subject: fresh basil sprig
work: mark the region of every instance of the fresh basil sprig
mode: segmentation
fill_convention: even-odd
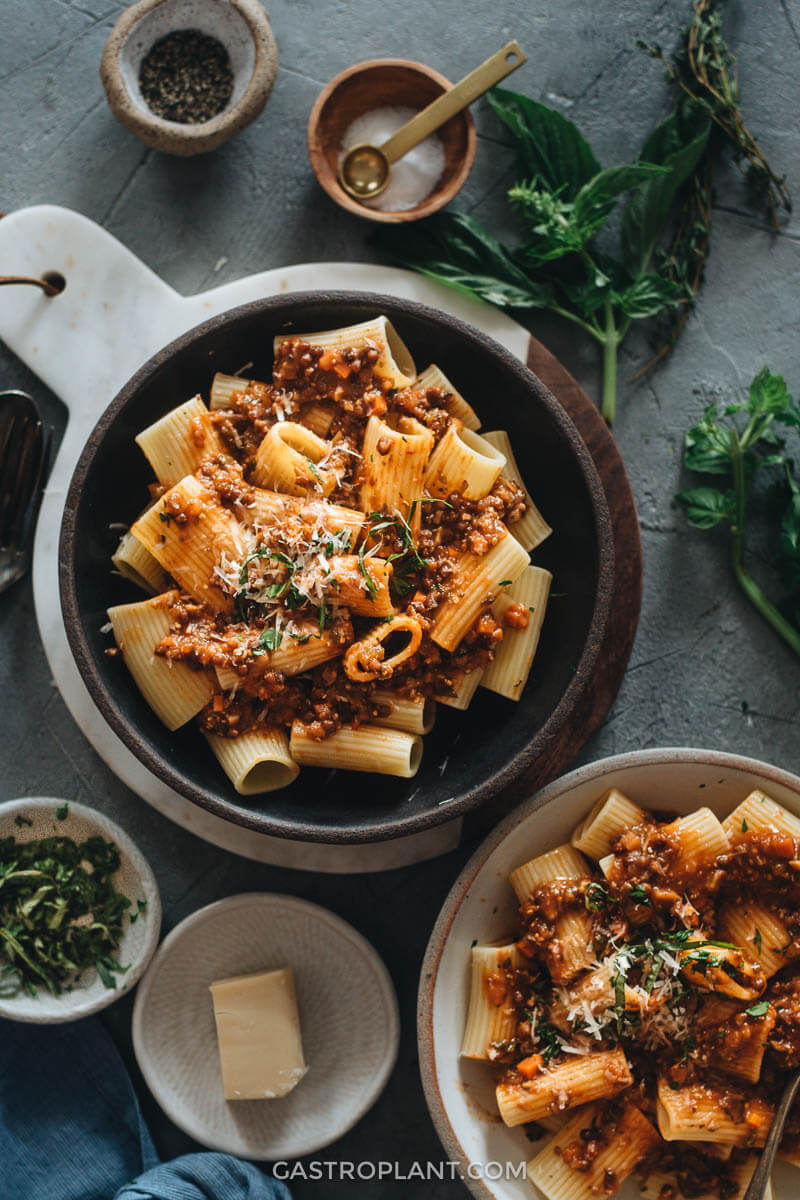
[[[774,228],[778,206],[790,211],[791,202],[785,183],[773,171],[741,118],[735,59],[724,42],[716,0],[692,0],[690,21],[668,66],[677,99],[673,112],[648,135],[635,162],[603,169],[579,129],[559,112],[512,91],[496,88],[486,95],[490,106],[512,135],[517,153],[517,180],[507,195],[522,224],[520,242],[511,248],[496,239],[473,218],[459,213],[440,213],[412,227],[386,227],[375,239],[395,260],[500,307],[520,310],[547,309],[574,323],[602,347],[603,372],[602,413],[611,424],[616,414],[618,349],[634,321],[654,320],[656,354],[639,375],[670,353],[696,300],[710,246],[712,191],[717,165],[723,153],[744,167],[757,188],[756,205],[766,204]],[[624,196],[616,251],[607,226]],[[653,57],[665,58],[659,47],[641,44]]]
[[[513,250],[499,242],[471,217],[454,213],[437,214],[410,231],[389,229],[378,234],[379,243],[393,255],[424,274],[505,308],[547,309],[571,321],[601,345],[603,353],[603,415],[610,424],[616,413],[618,347],[634,321],[648,319],[677,305],[679,285],[650,269],[654,248],[669,219],[676,194],[703,151],[711,123],[704,117],[686,133],[672,118],[650,136],[638,161],[603,169],[577,127],[558,112],[517,93],[495,87],[486,98],[516,140],[519,178],[507,194],[524,227],[523,240]],[[622,215],[618,256],[613,257],[595,243],[626,193],[629,197]]]
[[[731,560],[735,578],[749,600],[796,653],[800,656],[800,486],[793,459],[786,451],[786,437],[778,435],[776,425],[787,434],[800,432],[800,409],[789,393],[784,379],[764,367],[751,382],[747,401],[728,405],[720,412],[717,403],[706,407],[701,421],[687,431],[684,441],[684,465],[692,471],[720,477],[721,486],[705,486],[683,491],[675,497],[684,507],[689,524],[705,531],[724,521],[729,524]],[[746,533],[758,494],[753,486],[757,475],[770,468],[776,475],[770,497],[778,515],[773,517],[777,546],[777,564],[788,593],[780,608],[767,597],[746,566]]]

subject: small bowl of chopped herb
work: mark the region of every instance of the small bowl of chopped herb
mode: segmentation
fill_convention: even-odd
[[[111,109],[118,120],[150,147],[173,155],[188,156],[211,151],[252,122],[261,112],[272,89],[277,71],[277,50],[268,17],[258,0],[139,0],[121,14],[105,46],[99,71]]]
[[[158,943],[161,919],[161,903],[155,878],[146,860],[124,831],[104,815],[86,806],[40,796],[0,802],[0,1017],[32,1023],[55,1023],[76,1020],[98,1011],[132,989],[145,969]]]

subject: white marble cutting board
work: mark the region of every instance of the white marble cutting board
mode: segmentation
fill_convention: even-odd
[[[157,810],[207,841],[245,857],[289,867],[330,872],[366,872],[393,868],[441,855],[459,843],[460,820],[390,842],[349,846],[292,842],[247,830],[214,816],[179,795],[146,769],[110,729],[86,690],[69,649],[59,603],[57,552],[62,513],[71,475],[90,432],[103,410],[138,367],[171,340],[208,318],[248,301],[281,293],[333,289],[380,292],[438,307],[480,328],[525,361],[530,334],[503,313],[410,272],[371,264],[311,263],[261,272],[191,297],[182,297],[101,227],[73,211],[50,205],[26,208],[0,219],[0,260],[4,272],[36,276],[58,271],[66,280],[66,290],[52,299],[34,287],[0,288],[0,338],[64,402],[70,417],[44,496],[35,540],[33,582],[38,625],[54,679],[82,732],[117,776]]]

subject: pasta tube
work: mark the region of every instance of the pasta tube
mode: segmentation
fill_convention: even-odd
[[[453,695],[440,695],[436,697],[437,702],[449,707],[463,711],[469,707],[480,682],[484,668],[480,667],[464,673],[455,681]]]
[[[658,1081],[657,1120],[661,1136],[668,1141],[715,1141],[745,1147],[763,1146],[774,1115],[774,1108],[762,1097],[746,1093],[742,1102],[743,1116],[737,1121],[730,1114],[730,1104],[726,1099],[724,1089],[703,1083],[697,1083],[676,1087],[663,1075]]]
[[[430,732],[434,725],[436,713],[436,703],[431,699],[409,699],[389,690],[377,689],[373,694],[373,699],[376,703],[391,705],[391,712],[386,718],[372,718],[373,724],[404,730],[408,732],[424,735]]]
[[[205,735],[211,749],[238,792],[243,795],[255,795],[279,789],[289,785],[298,775],[299,767],[290,755],[288,739],[284,730],[267,726],[245,732],[234,738],[227,738],[212,734]]]
[[[493,614],[501,624],[506,613],[512,604],[520,604],[527,610],[528,624],[522,629],[505,627],[503,639],[496,648],[494,658],[486,667],[479,685],[513,700],[519,700],[528,678],[538,645],[545,616],[552,575],[549,571],[529,565],[517,579],[498,596],[492,607]]]
[[[505,1041],[513,1035],[516,1025],[516,1016],[507,972],[521,965],[522,957],[517,947],[512,943],[499,946],[480,945],[472,947],[470,993],[467,1019],[461,1050],[462,1057],[483,1060],[489,1060],[491,1044]]]
[[[367,424],[362,451],[363,480],[360,491],[360,503],[364,513],[383,512],[391,514],[399,512],[404,519],[409,520],[413,535],[419,531],[422,509],[418,502],[423,493],[426,466],[434,441],[433,433],[413,418],[403,417],[398,419],[395,428],[377,416],[371,416]]]
[[[595,1200],[600,1195],[607,1194],[609,1179],[613,1179],[615,1191],[641,1162],[661,1144],[660,1134],[635,1105],[629,1103],[611,1131],[602,1130],[605,1135],[601,1140],[601,1148],[586,1166],[573,1167],[566,1151],[571,1145],[582,1149],[591,1138],[595,1123],[601,1124],[603,1119],[602,1105],[593,1104],[577,1113],[527,1166],[528,1177],[548,1200]]]
[[[253,386],[266,387],[258,381],[218,372],[213,377],[209,398],[209,406],[211,410],[225,409],[230,408],[234,394],[248,391]]]
[[[290,747],[291,755],[299,764],[370,772],[409,778],[416,774],[422,757],[422,737],[399,730],[364,724],[357,728],[343,727],[322,741],[315,741],[306,734],[305,727],[296,720],[291,728]]]
[[[141,432],[135,439],[147,458],[161,484],[168,489],[196,470],[206,457],[225,453],[225,447],[218,433],[211,423],[208,410],[199,394],[173,410]]]
[[[255,482],[265,488],[273,488],[280,492],[301,496],[316,491],[326,496],[335,488],[337,482],[335,473],[321,465],[331,449],[330,444],[304,425],[290,421],[280,421],[272,425],[259,445],[252,474]]]
[[[431,496],[445,498],[456,492],[471,500],[481,499],[490,492],[505,466],[505,456],[488,441],[469,429],[450,425],[431,455],[425,477],[426,490]]]
[[[298,340],[313,346],[333,350],[365,347],[378,349],[379,354],[373,369],[391,388],[403,388],[412,385],[416,377],[416,368],[411,354],[389,320],[383,315],[371,320],[350,326],[322,332],[279,335],[274,340],[274,348],[276,355],[281,344],[289,340]]]
[[[485,440],[495,447],[507,459],[502,474],[523,489],[528,507],[522,518],[509,526],[510,531],[525,549],[530,551],[539,545],[551,535],[552,529],[544,518],[534,502],[525,484],[514,456],[510,439],[506,431],[492,431],[483,435]]]
[[[168,586],[169,577],[154,557],[129,531],[122,535],[119,545],[112,558],[112,562],[119,573],[149,593],[156,594],[163,592]]]
[[[443,404],[450,416],[458,420],[466,428],[475,431],[481,429],[481,422],[476,412],[462,396],[437,365],[431,364],[417,378],[414,385],[415,390],[422,391],[432,387],[439,388],[444,394]]]
[[[150,552],[167,572],[196,600],[207,603],[217,611],[231,612],[234,598],[219,586],[216,569],[225,558],[238,563],[245,556],[241,530],[236,520],[196,478],[190,475],[171,488],[132,526],[131,532]],[[178,522],[178,516],[187,518],[185,525]]]
[[[571,1057],[566,1061],[548,1067],[547,1071],[518,1083],[502,1083],[497,1086],[496,1093],[498,1108],[505,1124],[510,1127],[536,1120],[541,1116],[554,1112],[560,1112],[601,1099],[612,1097],[632,1084],[633,1078],[624,1053],[620,1048]]]
[[[510,534],[506,534],[486,555],[480,556],[465,551],[456,555],[454,574],[447,597],[437,610],[431,635],[433,641],[447,650],[454,650],[476,621],[483,609],[497,598],[500,582],[505,579],[515,582],[529,564],[528,554]]]
[[[724,820],[723,827],[732,844],[742,841],[748,833],[758,833],[768,829],[773,829],[800,839],[800,819],[760,790],[755,790]]]
[[[213,677],[210,672],[194,670],[183,662],[173,662],[154,654],[155,647],[170,632],[169,605],[179,597],[174,590],[149,600],[111,607],[108,612],[116,643],[121,652],[126,665],[144,698],[168,729],[174,730],[185,724],[208,704],[215,690]]]
[[[611,788],[600,797],[584,820],[576,827],[571,839],[572,845],[596,861],[609,854],[616,840],[625,829],[642,823],[648,820],[648,814],[616,788]]]

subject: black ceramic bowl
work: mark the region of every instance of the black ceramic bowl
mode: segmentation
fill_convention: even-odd
[[[176,791],[220,817],[267,834],[324,842],[374,841],[408,834],[444,822],[491,798],[529,767],[571,717],[590,679],[606,626],[613,579],[613,543],[605,494],[588,451],[563,409],[537,378],[503,347],[467,324],[422,305],[378,295],[333,292],[302,294],[253,302],[208,321],[178,338],[143,366],[109,405],[90,437],[74,472],[64,513],[59,552],[62,609],[70,644],[82,677],[106,720],[136,757]],[[422,766],[411,780],[304,767],[291,787],[259,797],[242,798],[233,789],[193,724],[170,734],[148,707],[120,659],[105,655],[110,638],[101,632],[108,606],[141,597],[136,588],[110,573],[110,558],[119,537],[109,523],[132,523],[142,506],[151,472],[133,437],[176,404],[198,392],[207,395],[214,371],[232,372],[252,361],[250,377],[270,379],[273,334],[320,330],[359,322],[382,312],[390,318],[421,368],[434,360],[477,410],[486,429],[507,428],[523,475],[555,532],[535,553],[535,562],[553,571],[556,598],[550,605],[531,681],[517,704],[480,689],[466,714],[440,706],[436,727],[425,739]]]

